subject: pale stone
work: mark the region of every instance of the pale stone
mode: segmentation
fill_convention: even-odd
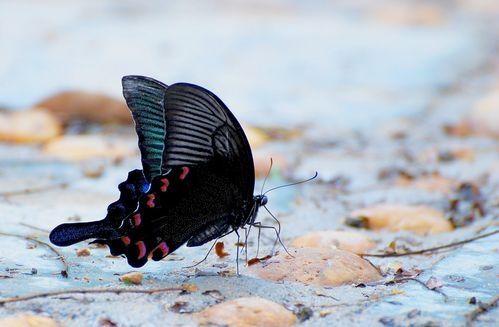
[[[412,231],[420,234],[424,234],[428,233],[432,234],[448,232],[453,230],[452,224],[446,219],[444,213],[441,211],[427,206],[419,205],[387,204],[382,204],[371,207],[353,211],[349,216],[354,219],[358,218],[363,220],[367,228],[376,230],[381,229],[386,229],[392,231]]]
[[[201,325],[213,325],[241,327],[247,327],[258,326],[265,327],[270,326],[283,327],[295,325],[297,319],[294,314],[287,310],[281,305],[266,299],[257,297],[246,297],[232,300],[209,307],[196,314],[197,319]]]
[[[374,242],[368,237],[358,232],[329,230],[325,231],[321,231],[311,232],[296,238],[292,241],[292,245],[296,247],[324,248],[333,249],[338,249],[358,253],[365,253],[374,247]]]
[[[67,136],[59,137],[46,144],[43,149],[45,154],[63,160],[74,161],[98,158],[121,159],[130,156],[134,154],[131,145],[122,141],[114,140],[106,140],[103,136],[95,135],[69,135]]]
[[[40,108],[35,108],[27,110],[22,110],[14,112],[5,113],[5,112],[0,113],[0,141],[18,143],[42,143],[54,138],[61,134],[62,130],[61,124],[59,122],[53,115]]]
[[[248,272],[263,279],[275,281],[285,281],[326,286],[337,286],[345,284],[353,284],[373,282],[379,280],[381,276],[377,269],[368,261],[350,252],[336,249],[316,248],[297,248],[295,249],[289,249],[293,257],[284,252],[268,259],[252,265],[248,268]]]

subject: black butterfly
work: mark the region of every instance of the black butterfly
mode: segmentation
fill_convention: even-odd
[[[122,80],[124,96],[135,121],[142,161],[143,170],[135,170],[130,172],[126,181],[119,185],[120,199],[109,205],[107,216],[102,220],[93,222],[61,224],[50,233],[50,240],[54,245],[67,246],[91,238],[97,238],[96,242],[107,244],[112,255],[126,255],[129,264],[134,267],[142,267],[149,259],[160,260],[187,242],[187,246],[199,246],[245,226],[254,224],[259,207],[268,203],[265,195],[253,196],[255,178],[252,154],[248,141],[238,121],[218,97],[204,88],[191,84],[179,83],[168,86],[151,78],[140,76],[125,76]]]

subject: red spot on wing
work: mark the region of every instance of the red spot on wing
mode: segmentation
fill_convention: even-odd
[[[160,188],[161,192],[166,192],[169,186],[169,180],[166,178],[162,178],[164,179],[161,179],[162,184]]]
[[[180,180],[184,180],[187,175],[188,174],[190,169],[187,167],[182,167],[182,172],[179,177]]]
[[[149,208],[153,208],[155,205],[155,194],[149,194],[147,195],[148,199],[148,200],[146,204]]]
[[[141,217],[140,213],[135,214],[132,218],[133,218],[133,223],[135,226],[139,226],[141,223]]]
[[[155,247],[153,251],[151,251],[150,256],[151,256],[153,260],[157,261],[160,260],[169,254],[169,248],[167,244],[164,241],[159,244],[159,245]]]
[[[121,241],[123,242],[125,246],[128,246],[129,245],[131,241],[129,237],[125,236],[123,236],[122,238],[121,236]]]
[[[143,258],[146,254],[146,246],[144,242],[142,241],[140,241],[135,243],[137,247],[139,252],[138,255],[137,259],[139,259]]]
[[[157,247],[156,249],[161,251],[162,252],[162,256],[166,256],[169,252],[169,248],[165,242],[161,242]]]

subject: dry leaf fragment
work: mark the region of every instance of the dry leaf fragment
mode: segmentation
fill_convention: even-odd
[[[397,295],[404,294],[405,292],[404,290],[400,289],[392,289],[391,292],[392,295]]]
[[[91,253],[89,249],[87,248],[83,248],[81,249],[77,249],[76,251],[76,255],[79,257],[90,256]]]
[[[485,216],[485,200],[480,191],[479,187],[472,183],[462,183],[457,188],[449,200],[449,204],[451,215],[450,219],[453,225],[457,227],[460,227],[468,225],[480,217]]]
[[[222,258],[229,255],[229,253],[225,252],[224,246],[224,242],[217,242],[215,246],[215,251],[218,257],[221,258]]]
[[[110,319],[108,318],[104,318],[99,321],[99,326],[104,327],[118,327],[118,324]]]
[[[142,283],[143,278],[143,274],[139,272],[131,272],[120,276],[119,280],[125,283],[125,284],[129,284],[138,285]]]
[[[256,257],[248,260],[247,265],[250,266],[255,264],[258,263],[265,261],[271,258],[272,257],[271,255],[267,255],[267,256],[259,258]]]
[[[433,290],[439,288],[440,288],[443,286],[443,282],[435,277],[433,276],[431,276],[426,283],[425,283],[428,288],[428,289]]]
[[[221,301],[225,300],[225,296],[223,296],[221,292],[218,290],[208,290],[204,292],[203,291],[202,295],[206,295],[211,297],[215,299],[217,302],[221,302]]]
[[[184,301],[176,301],[171,307],[170,305],[170,309],[172,312],[181,313],[191,313],[193,310],[188,307],[188,302]]]
[[[182,290],[186,292],[191,293],[197,292],[199,288],[198,287],[197,285],[190,283],[186,283],[182,284]]]

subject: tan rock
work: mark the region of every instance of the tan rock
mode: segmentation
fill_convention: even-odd
[[[288,166],[288,160],[283,156],[279,154],[274,154],[253,152],[254,158],[255,174],[257,178],[265,178],[269,172],[271,161],[271,157],[273,162],[272,169],[271,173],[278,171],[286,170]]]
[[[386,229],[392,231],[399,231],[406,230],[415,232],[420,234],[424,234],[428,233],[433,234],[451,231],[453,228],[451,224],[445,217],[443,212],[427,206],[418,205],[384,204],[358,210],[352,212],[349,219],[357,219],[362,220],[366,228],[377,230],[378,229]]]
[[[338,249],[358,253],[364,253],[373,248],[375,244],[369,237],[357,232],[328,230],[329,231],[321,231],[311,232],[296,238],[292,242],[292,246],[297,247],[323,248],[332,249]]]
[[[267,134],[266,132],[259,128],[245,125],[247,126],[244,126],[244,131],[252,148],[256,148],[262,145],[270,140],[270,138]]]
[[[13,317],[9,317],[0,319],[0,326],[5,327],[57,327],[61,325],[51,318],[41,316],[37,316],[29,314],[20,315]]]
[[[396,185],[406,187],[413,187],[425,191],[438,193],[447,194],[451,193],[459,183],[458,181],[454,180],[444,177],[439,174],[432,174],[430,175],[422,176],[415,179],[410,179],[402,177],[398,179],[395,183]]]
[[[64,125],[76,120],[87,122],[100,123],[132,124],[132,120],[131,115],[124,100],[120,100],[98,93],[75,91],[66,91],[54,95],[40,102],[37,106],[44,107],[60,119]]]
[[[416,5],[412,4],[394,3],[390,3],[390,5],[382,6],[374,11],[372,15],[374,19],[381,22],[390,24],[405,25],[432,26],[436,26],[442,24],[444,17],[442,10],[435,6],[427,4],[427,5],[420,4]]]
[[[142,283],[143,278],[143,274],[139,272],[131,272],[120,276],[119,280],[127,284],[131,284],[138,285]]]
[[[87,248],[81,248],[83,249],[78,249],[76,250],[76,254],[78,257],[89,256],[90,256],[91,253],[89,249]]]
[[[287,310],[281,305],[266,299],[257,297],[247,297],[245,298],[240,298],[215,305],[205,309],[196,315],[196,319],[199,321],[200,325],[213,325],[241,327],[260,326],[264,327],[271,326],[293,326],[296,322],[296,317],[291,312]]]
[[[0,113],[0,141],[19,143],[41,143],[54,138],[62,133],[62,127],[56,117],[40,108],[33,108],[33,109],[11,112],[4,112]]]
[[[292,257],[285,253],[281,253],[269,259],[254,264],[248,268],[248,272],[263,279],[275,281],[285,281],[296,282],[326,286],[336,286],[344,284],[348,284],[365,283],[379,280],[381,276],[377,269],[366,260],[350,252],[336,249],[316,248],[297,248],[290,250],[294,257]]]
[[[499,138],[499,86],[474,104],[472,108],[465,118],[464,122],[469,128],[472,134]]]
[[[130,144],[117,140],[106,139],[102,136],[96,135],[67,135],[55,139],[45,145],[43,149],[45,154],[59,159],[71,161],[85,160],[90,159],[99,158],[120,159],[135,154]]]

